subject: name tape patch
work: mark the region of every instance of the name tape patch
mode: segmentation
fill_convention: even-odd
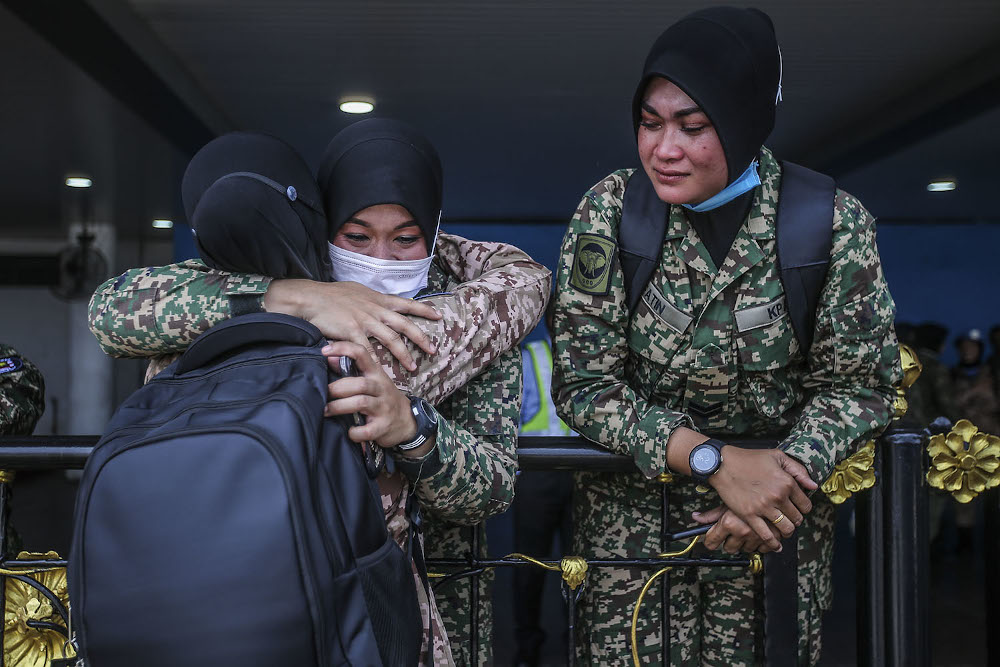
[[[12,356],[8,357],[0,357],[0,374],[11,373],[19,370],[24,366],[22,361],[19,357]]]
[[[662,321],[670,328],[677,333],[683,333],[693,318],[681,311],[672,304],[657,290],[651,285],[647,285],[642,300],[656,317]]]
[[[570,285],[582,292],[593,295],[604,295],[608,294],[610,287],[611,266],[613,261],[616,244],[607,238],[593,234],[579,234],[576,246],[573,266],[570,281]]]
[[[735,311],[736,323],[739,333],[766,326],[785,317],[787,313],[785,295],[770,303]]]

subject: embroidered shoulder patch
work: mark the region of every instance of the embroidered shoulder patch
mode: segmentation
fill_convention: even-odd
[[[18,371],[23,367],[23,362],[19,357],[13,356],[8,357],[0,357],[0,374],[3,374]]]
[[[570,281],[570,285],[582,292],[593,295],[604,295],[608,294],[610,287],[611,266],[613,261],[616,245],[613,241],[605,237],[593,234],[584,233],[579,235],[576,246],[573,266]]]

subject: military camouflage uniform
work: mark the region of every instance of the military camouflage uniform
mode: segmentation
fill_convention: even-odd
[[[40,372],[34,364],[22,356],[11,346],[0,343],[0,435],[30,435],[44,411],[44,381]]]
[[[427,558],[459,557],[470,552],[473,532],[478,533],[481,556],[486,554],[485,531],[479,521],[507,510],[513,495],[522,368],[515,344],[539,321],[549,292],[550,273],[519,250],[504,244],[475,242],[441,233],[424,295],[444,316],[440,322],[418,320],[437,346],[437,354],[430,357],[409,344],[419,368],[410,375],[379,344],[375,348],[382,365],[402,390],[422,396],[434,403],[441,417],[435,450],[419,461],[394,456],[398,473],[379,478],[389,531],[402,547],[410,525],[404,510],[408,493],[414,488],[425,514],[424,535]],[[91,327],[106,353],[118,356],[176,355],[205,329],[230,316],[227,294],[264,294],[269,278],[213,271],[200,262],[190,261],[168,267],[132,270],[99,287],[90,305]],[[422,609],[432,614],[433,665],[491,663],[491,575],[480,577],[480,651],[476,660],[469,654],[471,585],[467,578],[445,583],[435,590],[436,605],[426,600],[418,579]],[[155,359],[150,366],[161,370],[172,357]]]
[[[766,148],[760,154],[761,187],[723,265],[717,268],[679,206],[671,206],[660,264],[634,313],[628,311],[616,242],[628,170],[613,173],[585,194],[564,238],[558,274],[553,337],[555,350],[554,399],[564,419],[583,435],[634,460],[641,474],[579,474],[575,496],[576,547],[580,555],[595,557],[647,556],[660,552],[660,473],[666,472],[666,445],[672,430],[683,425],[709,432],[783,437],[780,447],[807,466],[812,479],[822,482],[837,462],[882,430],[890,421],[894,382],[899,378],[897,343],[892,327],[894,309],[876,251],[874,220],[854,198],[839,190],[836,195],[831,265],[818,307],[814,344],[807,357],[800,349],[784,307],[775,251],[775,218],[781,171]],[[750,575],[736,567],[674,570],[670,592],[672,664],[735,665],[753,663],[753,589]],[[581,611],[583,664],[629,664],[631,612],[648,571],[603,569],[590,573]],[[799,530],[800,662],[815,663],[819,653],[821,611],[831,604],[830,560],[834,512],[829,502],[817,493],[813,510]],[[689,477],[679,477],[671,487],[671,527],[691,526],[691,512],[711,509],[722,502],[714,491],[699,492]],[[637,649],[645,665],[659,663],[659,594],[654,586],[641,611]]]

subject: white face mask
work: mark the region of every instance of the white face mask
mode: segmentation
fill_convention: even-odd
[[[384,260],[342,249],[330,243],[329,250],[334,280],[339,282],[354,281],[380,293],[412,298],[428,284],[428,273],[433,257],[433,250],[427,258],[416,260]]]

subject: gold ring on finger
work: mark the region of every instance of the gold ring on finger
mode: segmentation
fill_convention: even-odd
[[[782,521],[785,517],[784,513],[779,512],[779,514],[776,518],[772,520],[772,523],[776,525]]]

